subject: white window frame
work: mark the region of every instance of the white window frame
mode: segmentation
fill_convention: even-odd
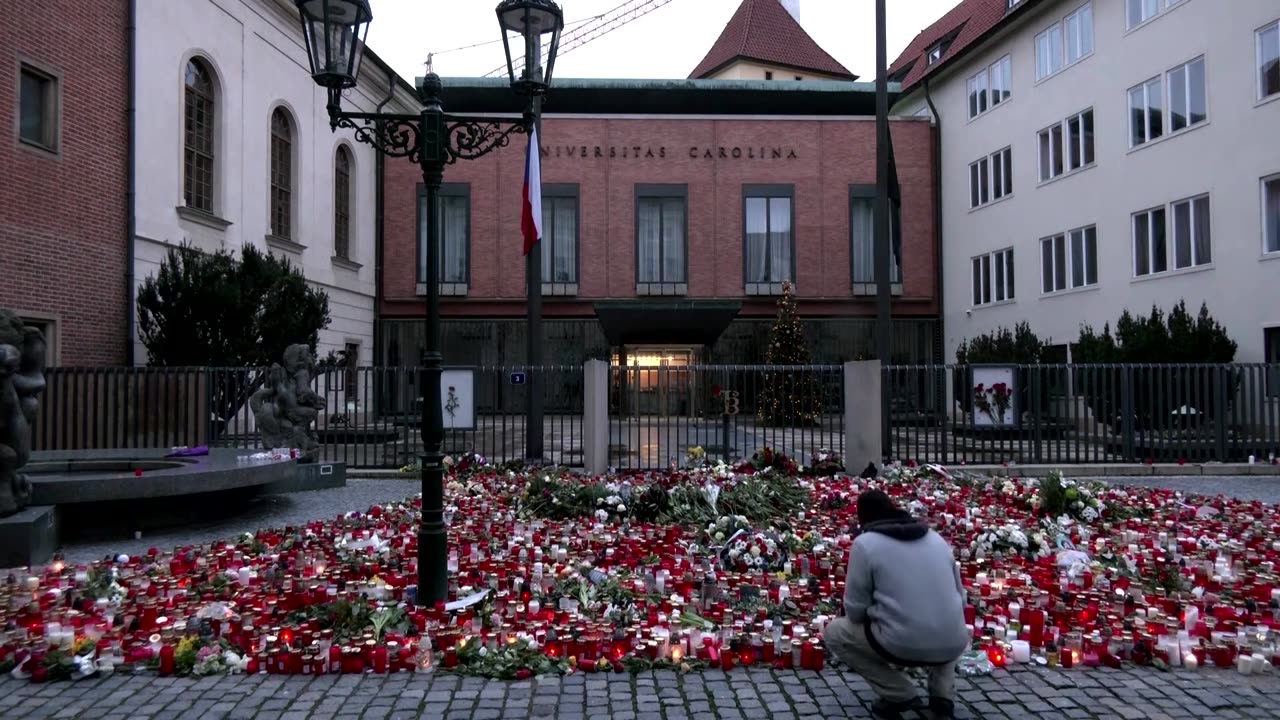
[[[1276,192],[1280,194],[1280,173],[1261,178],[1260,185],[1263,235],[1262,240],[1262,249],[1264,257],[1280,256],[1280,206],[1275,217],[1268,217],[1267,194],[1268,185],[1272,184],[1276,185]],[[1274,236],[1274,245],[1269,243]]]
[[[1209,193],[1206,193],[1171,202],[1166,215],[1168,225],[1166,236],[1170,242],[1173,270],[1186,270],[1211,265],[1213,261],[1212,239],[1213,235],[1211,224],[1213,215]],[[1179,206],[1187,205],[1190,237],[1186,239],[1189,244],[1190,265],[1179,265],[1179,236],[1176,216]],[[1203,199],[1209,216],[1209,250],[1207,259],[1198,257],[1199,244],[1196,237],[1197,219],[1197,203]]]
[[[1096,130],[1094,110],[1091,106],[1039,131],[1036,148],[1039,183],[1045,183],[1090,167],[1096,162]],[[1073,138],[1071,128],[1072,121],[1078,121],[1079,129],[1078,137]],[[1084,130],[1087,115],[1094,130],[1092,134],[1086,134]],[[1071,161],[1073,151],[1078,153],[1080,164],[1072,166]],[[1049,155],[1047,162],[1042,150],[1047,137]],[[1055,167],[1061,168],[1055,175],[1054,171]],[[1058,142],[1054,145],[1055,131]]]
[[[1016,284],[1014,280],[1014,247],[1008,247],[971,258],[971,299],[973,307],[981,307],[996,304],[1016,301]],[[997,284],[1002,276],[1003,284]]]
[[[1089,57],[1094,53],[1096,40],[1094,28],[1094,18],[1092,0],[1077,7],[1036,35],[1033,44],[1036,68],[1036,83],[1041,82],[1059,73]],[[1072,22],[1077,23],[1076,47],[1068,47]],[[1057,43],[1056,53],[1052,43],[1055,39]]]
[[[940,61],[942,54],[942,44],[938,43],[931,47],[927,52],[927,65],[931,66]]]
[[[1171,9],[1183,3],[1183,0],[1125,0],[1124,15],[1126,28],[1126,32],[1142,27]],[[1135,22],[1130,21],[1130,9],[1135,6],[1141,7],[1153,6],[1151,13]]]
[[[1256,47],[1257,98],[1261,101],[1274,97],[1280,97],[1280,86],[1274,93],[1264,94],[1263,49],[1263,34],[1271,31],[1275,32],[1276,52],[1280,57],[1280,18],[1260,28],[1255,31]]]
[[[1006,54],[968,78],[966,82],[966,108],[968,120],[973,120],[991,111],[1012,97],[1011,76],[1011,56]],[[1000,89],[1004,94],[997,92],[995,81],[998,76],[1001,82]],[[976,90],[981,83],[981,91]],[[981,93],[975,98],[975,92]]]
[[[1166,107],[1164,115],[1166,124],[1166,135],[1171,135],[1189,130],[1208,121],[1209,117],[1208,81],[1207,66],[1204,54],[1170,69],[1165,74],[1165,98]],[[1192,123],[1191,116],[1191,110],[1193,103],[1191,77],[1191,68],[1198,63],[1201,65],[1201,71],[1204,78],[1204,119]],[[1187,104],[1182,108],[1187,124],[1181,128],[1173,129],[1174,115],[1173,98],[1174,74],[1183,71],[1182,89]]]
[[[1013,194],[1011,145],[969,164],[969,184],[970,210],[977,209]]]
[[[1040,239],[1040,274],[1042,295],[1053,295],[1098,285],[1097,230],[1096,225],[1087,225]],[[1061,269],[1058,265],[1059,257],[1057,250],[1061,246]],[[1080,271],[1080,282],[1076,281],[1076,270]],[[1059,270],[1061,270],[1061,287],[1058,286]],[[1089,241],[1090,231],[1093,235],[1092,247]],[[1077,237],[1080,242],[1079,252],[1076,246]],[[1051,282],[1046,282],[1046,269]]]
[[[1129,117],[1129,145],[1131,149],[1144,146],[1164,136],[1164,111],[1166,90],[1163,74],[1145,80],[1137,85],[1129,88],[1126,93],[1126,106]],[[1143,111],[1143,139],[1135,142],[1134,133],[1134,91],[1142,91]],[[1151,99],[1151,90],[1153,85],[1158,86],[1160,94],[1160,99],[1158,105],[1153,107]],[[1160,114],[1158,126],[1153,128],[1152,115],[1152,109],[1158,110]]]
[[[1131,215],[1131,264],[1133,276],[1136,279],[1166,274],[1169,270],[1168,206],[1160,205],[1136,212]],[[1145,240],[1147,247],[1147,265],[1146,272],[1139,272],[1136,249],[1138,241],[1137,230],[1137,219],[1143,215],[1147,216],[1147,236]],[[1155,269],[1154,260],[1156,256],[1155,224],[1154,219],[1157,212],[1161,213],[1160,225],[1165,230],[1160,242],[1163,246],[1165,262],[1165,267],[1159,270]]]

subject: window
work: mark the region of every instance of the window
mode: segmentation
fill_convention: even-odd
[[[754,284],[777,284],[793,279],[793,189],[789,186],[770,187],[766,186],[746,186],[744,190],[744,227],[745,281],[749,287]]]
[[[470,186],[464,183],[445,183],[440,187],[438,217],[439,225],[440,251],[438,280],[441,284],[441,294],[464,294],[469,277],[469,244]],[[419,234],[418,251],[419,258],[418,283],[425,283],[427,277],[426,236],[426,201],[425,190],[420,186],[419,194],[418,223]]]
[[[987,87],[989,70],[985,68],[968,80],[968,102],[969,118],[971,119],[987,111],[988,107],[988,91]]]
[[[1126,0],[1126,28],[1131,29],[1145,22],[1163,11],[1173,7],[1183,0]]]
[[[979,306],[999,302],[1011,301],[1015,299],[1014,275],[1014,250],[1010,248],[972,258],[973,288],[973,306]]]
[[[933,46],[928,50],[927,57],[927,64],[932,65],[940,60],[943,50],[941,43]]]
[[[677,284],[686,283],[686,249],[687,189],[685,185],[673,186],[642,186],[637,188],[636,223],[637,245],[637,282],[642,283],[666,283]]]
[[[765,71],[765,80],[773,80],[773,72],[771,71]]]
[[[852,269],[852,281],[855,294],[864,295],[877,293],[877,277],[875,271],[874,219],[875,186],[851,186],[850,191],[850,230]],[[901,206],[890,198],[890,276],[891,292],[900,294],[902,281],[901,260]]]
[[[1204,58],[1199,58],[1168,72],[1169,98],[1169,112],[1170,132],[1176,132],[1204,121],[1207,117],[1207,104]]]
[[[1204,265],[1212,262],[1210,220],[1210,204],[1208,195],[1177,202],[1172,205],[1172,231],[1175,255],[1175,269],[1181,269]]]
[[[58,82],[55,77],[23,63],[20,67],[19,107],[19,119],[18,126],[19,138],[22,142],[51,151],[57,151],[59,113]]]
[[[24,327],[36,329],[42,334],[45,342],[45,357],[48,368],[58,366],[60,358],[58,352],[60,339],[58,335],[57,321],[50,318],[39,318],[19,317]]]
[[[358,343],[346,342],[342,353],[343,365],[343,377],[347,403],[357,401],[359,397],[359,353],[360,347]]]
[[[1280,253],[1280,174],[1262,180],[1262,193],[1264,248],[1264,253]]]
[[[571,285],[578,282],[578,226],[579,198],[577,185],[544,185],[542,195],[542,238],[540,243],[542,256],[542,283]]]
[[[270,232],[273,236],[287,239],[291,238],[292,154],[292,125],[287,110],[278,106],[272,113],[271,123],[270,170],[271,183],[270,192]]]
[[[1167,83],[1167,93],[1162,93],[1162,77],[1154,78],[1129,90],[1131,147],[1136,147],[1149,142],[1166,134],[1177,132],[1204,122],[1207,118],[1207,96],[1205,60],[1201,57],[1167,71],[1163,80]],[[1164,104],[1164,95],[1168,96],[1167,112]]]
[[[1094,285],[1098,283],[1097,256],[1097,234],[1094,225],[1041,239],[1042,292],[1046,294]]]
[[[1166,239],[1166,210],[1161,207],[1134,214],[1132,220],[1133,251],[1134,259],[1134,276],[1140,277],[1156,273],[1164,272],[1168,270]]]
[[[1066,65],[1072,65],[1093,52],[1093,26],[1091,5],[1086,5],[1067,17],[1064,22],[1066,29]]]
[[[188,61],[185,70],[184,113],[184,202],[188,207],[210,213],[214,212],[215,112],[215,96],[213,76],[204,61],[194,58]]]
[[[968,118],[974,118],[1008,99],[1011,94],[1011,61],[1009,56],[1005,56],[968,79]]]
[[[1062,69],[1062,32],[1060,24],[1055,24],[1043,32],[1035,38],[1036,64],[1036,76],[1037,82],[1058,72]]]
[[[1136,147],[1163,136],[1163,116],[1162,83],[1161,78],[1157,77],[1129,90],[1130,128],[1130,146]]]
[[[971,208],[978,207],[1012,194],[1011,148],[1004,148],[970,165]]]
[[[351,259],[350,236],[350,218],[351,196],[350,168],[351,162],[349,150],[344,146],[339,146],[335,157],[334,206],[334,256],[344,259]]]
[[[1257,39],[1259,99],[1264,99],[1280,93],[1280,20],[1256,32]]]
[[[1040,81],[1079,61],[1093,52],[1093,21],[1091,4],[1086,4],[1065,17],[1061,22],[1055,23],[1035,37],[1036,64],[1036,80]]]
[[[1094,162],[1094,121],[1092,107],[1048,128],[1041,131],[1038,136],[1039,158],[1039,178],[1043,182],[1087,166]]]

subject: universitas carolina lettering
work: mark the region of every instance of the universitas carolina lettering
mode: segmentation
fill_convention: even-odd
[[[543,157],[577,159],[666,159],[678,156],[675,149],[664,146],[609,146],[566,145],[562,146],[542,146]],[[718,146],[712,147],[690,146],[687,151],[687,156],[691,159],[760,160],[799,159],[794,148],[774,146],[767,147]]]

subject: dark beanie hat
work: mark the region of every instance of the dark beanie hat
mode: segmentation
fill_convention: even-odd
[[[892,500],[884,492],[877,490],[871,490],[859,494],[856,506],[859,525],[866,525],[881,520],[891,518],[899,512]]]

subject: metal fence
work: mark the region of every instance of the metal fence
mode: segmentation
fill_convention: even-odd
[[[611,367],[609,395],[609,465],[619,469],[653,469],[684,465],[689,448],[701,447],[709,458],[735,462],[766,446],[784,453],[797,462],[808,464],[812,455],[823,449],[844,453],[843,367],[837,365],[794,367],[740,365]]]
[[[1124,365],[1066,365],[961,366],[949,365],[891,366],[883,369],[884,408],[890,417],[892,455],[897,458],[939,463],[1042,463],[1241,462],[1253,457],[1265,462],[1280,451],[1280,365]],[[1001,384],[1000,393],[1007,393],[1008,409],[998,406],[992,380]]]
[[[262,446],[248,400],[264,381],[265,370],[248,368],[179,368],[115,367],[107,368],[51,368],[46,371],[47,386],[33,442],[36,450],[158,448],[205,445],[216,447],[255,448]],[[467,417],[464,407],[446,415],[446,453],[477,452],[498,462],[525,459],[525,408],[530,387],[541,386],[544,402],[544,456],[554,464],[581,465],[583,376],[582,367],[551,366],[535,368],[509,367],[446,368],[446,382],[455,379],[459,404],[465,404],[468,386],[474,399],[474,417]],[[311,388],[325,400],[325,408],[315,422],[324,460],[368,468],[398,468],[415,462],[422,449],[419,428],[421,415],[417,367],[359,367],[321,370]]]

